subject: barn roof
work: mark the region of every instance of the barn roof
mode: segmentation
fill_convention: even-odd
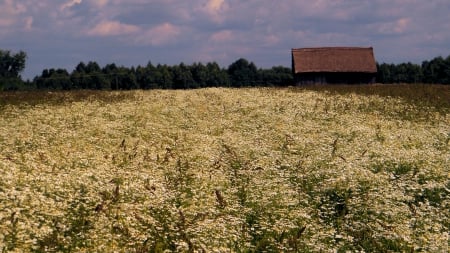
[[[367,48],[357,47],[322,47],[320,48],[308,48],[292,49],[292,56],[294,73],[323,72],[353,72],[372,73],[376,73],[377,70],[372,47]]]

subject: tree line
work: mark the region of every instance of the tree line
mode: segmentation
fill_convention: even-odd
[[[377,74],[376,81],[380,83],[415,83],[438,84],[450,84],[450,56],[444,59],[444,58],[440,56],[428,61],[423,61],[421,65],[412,63],[388,64],[387,63],[377,64]]]
[[[215,62],[210,62],[206,64],[200,63],[195,63],[188,65],[182,63],[172,66],[159,64],[154,65],[150,62],[145,66],[138,66],[129,68],[117,65],[113,63],[101,67],[95,62],[80,62],[71,73],[64,69],[45,69],[40,76],[35,77],[32,82],[34,87],[38,89],[59,89],[63,90],[80,89],[93,89],[102,90],[106,89],[117,90],[144,89],[191,89],[209,87],[230,87],[253,86],[280,86],[292,83],[292,76],[290,68],[282,67],[274,67],[270,69],[257,69],[254,63],[249,62],[245,59],[239,59],[226,69],[222,68]]]
[[[293,74],[291,69],[283,66],[275,66],[268,69],[258,68],[254,63],[242,58],[237,60],[226,68],[220,67],[216,62],[185,64],[172,65],[160,64],[155,65],[150,62],[144,66],[130,67],[118,66],[114,63],[108,64],[102,67],[93,60],[87,63],[81,62],[69,73],[66,69],[60,68],[44,69],[41,74],[37,76],[32,80],[23,81],[20,74],[25,69],[26,53],[22,51],[15,54],[4,50],[0,50],[0,90],[34,89],[55,90],[67,90],[84,89],[107,90],[154,89],[189,89],[211,87],[287,86],[293,84]],[[446,58],[437,57],[429,61],[424,61],[421,65],[410,63],[392,64],[382,63],[377,65],[377,83],[423,83],[450,84],[450,56]]]
[[[25,66],[26,58],[26,53],[22,51],[14,54],[7,50],[0,50],[0,91],[6,87],[6,89],[12,89],[23,86],[23,82],[19,74],[24,70]]]

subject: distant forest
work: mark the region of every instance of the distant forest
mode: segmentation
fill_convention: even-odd
[[[276,66],[269,69],[258,68],[254,63],[242,58],[237,60],[226,68],[220,67],[216,62],[186,64],[182,63],[172,66],[159,64],[154,65],[150,62],[145,66],[129,67],[119,66],[113,63],[101,67],[98,63],[91,61],[87,63],[81,62],[70,72],[63,68],[51,69],[44,69],[41,74],[37,76],[32,80],[23,81],[20,74],[25,69],[26,53],[22,51],[14,54],[6,50],[0,50],[0,90],[70,90],[83,89],[106,90],[155,89],[191,89],[209,87],[245,87],[268,86],[288,86],[293,84],[293,78],[292,69],[284,66]],[[385,84],[402,83],[450,84],[450,55],[446,58],[437,57],[429,61],[424,61],[421,65],[410,63],[393,64],[377,63],[378,72],[376,82]]]

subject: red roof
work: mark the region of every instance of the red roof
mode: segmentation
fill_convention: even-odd
[[[323,47],[321,48],[308,48],[292,49],[293,69],[295,73],[326,72],[351,72],[372,73],[376,73],[377,69],[372,47],[367,48],[357,47]]]

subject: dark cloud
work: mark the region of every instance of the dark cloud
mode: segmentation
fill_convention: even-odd
[[[197,0],[187,1],[165,0],[68,0],[60,1],[50,0],[32,1],[0,0],[0,49],[25,50],[29,56],[25,76],[31,78],[45,68],[62,66],[71,70],[80,61],[97,60],[101,65],[112,62],[125,65],[145,64],[150,60],[154,63],[175,64],[181,62],[190,63],[196,61],[216,61],[224,67],[243,56],[262,67],[278,65],[290,66],[290,49],[296,47],[331,46],[374,46],[377,60],[381,62],[419,62],[440,55],[446,57],[450,52],[450,2],[446,0],[432,0],[428,1],[414,0],[319,0],[315,1],[299,0],[274,1],[270,0]]]

